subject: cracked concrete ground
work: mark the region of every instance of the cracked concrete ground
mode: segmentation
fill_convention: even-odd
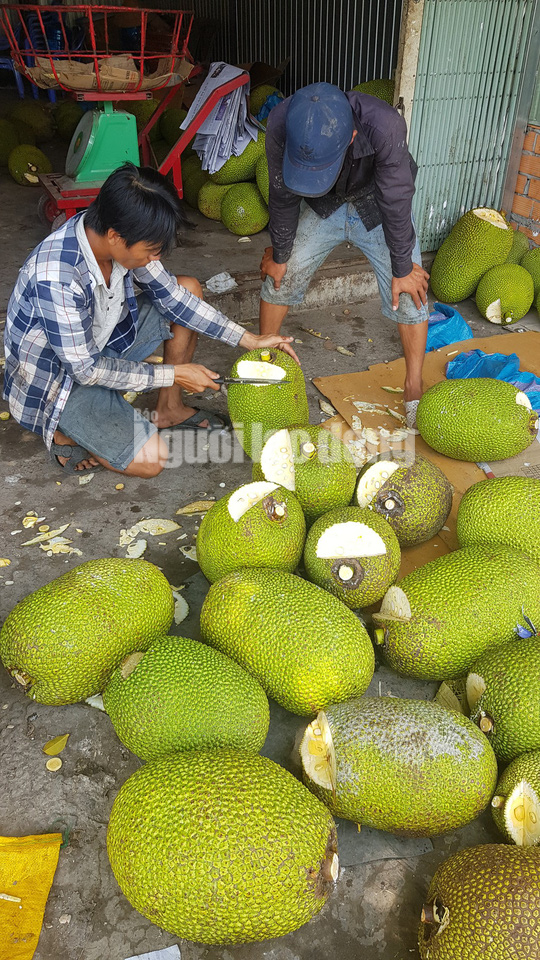
[[[5,671],[0,671],[1,768],[2,794],[0,833],[12,837],[65,829],[68,834],[48,901],[35,960],[121,960],[177,943],[185,960],[325,960],[330,955],[355,960],[405,960],[417,956],[416,939],[420,910],[429,880],[438,864],[457,849],[498,839],[489,812],[459,831],[431,840],[402,840],[341,821],[338,828],[342,869],[333,894],[318,917],[293,934],[260,944],[210,948],[181,941],[143,919],[121,894],[108,865],[105,843],[107,821],[117,789],[140,764],[118,741],[107,715],[86,705],[51,707],[34,704],[15,688]],[[10,420],[0,422],[1,555],[12,561],[0,576],[0,615],[2,619],[23,596],[86,559],[126,555],[118,545],[119,531],[144,517],[175,518],[175,509],[196,499],[220,496],[251,478],[251,468],[237,449],[229,463],[192,462],[194,451],[184,450],[189,462],[177,463],[152,481],[124,478],[124,490],[115,490],[119,477],[97,469],[91,482],[81,486],[77,475],[65,476],[48,459],[41,441]],[[397,329],[380,315],[378,298],[362,303],[343,303],[291,315],[287,328],[302,343],[297,345],[307,379],[312,422],[320,422],[319,394],[308,380],[317,376],[354,371],[401,355]],[[222,270],[256,275],[260,254],[268,239],[264,233],[239,246],[221,226],[203,223],[167,261],[172,270],[205,279]],[[5,172],[0,173],[2,259],[0,263],[0,308],[3,312],[24,257],[47,232],[36,217],[37,191],[16,186]],[[181,517],[182,531],[149,539],[145,559],[157,564],[175,587],[183,584],[191,615],[173,632],[198,638],[198,614],[208,586],[196,564],[183,556],[178,547],[193,544],[200,517]],[[52,527],[70,522],[69,534],[83,557],[48,556],[36,546],[20,546],[29,536],[20,521],[32,509]],[[305,722],[273,704],[270,733],[263,752],[292,770],[297,770],[293,744]],[[369,692],[432,698],[436,685],[404,681],[379,664]],[[208,340],[199,346],[197,359],[226,374],[238,352]],[[60,772],[47,772],[42,745],[54,736],[70,733]],[[480,317],[472,300],[458,307],[479,337],[499,332]],[[346,357],[301,329],[312,326],[354,353]],[[519,326],[539,330],[538,318],[531,313]],[[224,410],[224,396],[209,401]],[[56,163],[62,161],[62,150],[52,149]],[[155,397],[148,395],[138,398],[151,406]],[[338,257],[353,258],[351,251],[338,251]]]

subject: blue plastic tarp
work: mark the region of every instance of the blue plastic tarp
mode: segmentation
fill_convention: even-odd
[[[455,342],[473,338],[473,332],[459,312],[449,305],[438,303],[434,303],[434,310],[430,313],[428,323],[428,331],[426,347],[427,353]]]

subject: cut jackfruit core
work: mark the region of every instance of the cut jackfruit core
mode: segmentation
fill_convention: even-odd
[[[468,674],[466,684],[466,692],[467,700],[470,710],[474,710],[478,702],[485,691],[486,687],[486,684],[484,680],[480,675],[473,673]]]
[[[489,305],[486,309],[486,319],[495,324],[506,325],[514,322],[513,312],[507,312],[503,314],[500,297],[498,298],[489,304]]]
[[[399,468],[399,464],[394,461],[381,461],[374,464],[360,477],[357,488],[356,495],[358,506],[364,508],[368,506],[381,488],[387,481],[392,474]]]
[[[391,586],[387,591],[383,599],[380,611],[373,614],[373,619],[380,620],[392,620],[406,623],[410,622],[412,615],[410,604],[404,591],[400,588],[396,586]]]
[[[540,843],[540,800],[536,792],[524,778],[516,786],[506,801],[504,809],[505,824],[509,834],[518,846],[533,846]]]
[[[237,376],[242,379],[259,379],[277,381],[283,380],[286,375],[286,371],[281,367],[276,364],[264,361],[258,361],[240,360],[237,365]],[[252,386],[264,387],[264,383]]]
[[[287,429],[283,429],[272,435],[265,444],[261,453],[260,464],[263,473],[267,481],[271,481],[281,485],[293,493],[295,489],[295,471],[291,439]]]
[[[324,711],[320,711],[315,719],[307,727],[300,745],[300,755],[305,774],[313,783],[321,787],[336,792],[336,766],[335,753],[330,728]]]
[[[244,485],[232,493],[227,504],[229,514],[234,521],[238,522],[248,510],[268,496],[277,489],[277,483],[264,481],[257,481]]]
[[[490,208],[475,208],[473,211],[474,215],[498,228],[507,230],[511,229],[501,214]]]
[[[320,559],[359,558],[381,556],[386,554],[386,546],[380,535],[366,524],[355,521],[346,521],[348,522],[333,524],[324,531],[317,542],[316,557]]]

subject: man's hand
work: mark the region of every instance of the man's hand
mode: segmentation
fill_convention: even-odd
[[[273,247],[266,247],[260,264],[261,278],[263,281],[269,275],[273,280],[275,291],[280,289],[281,282],[287,271],[287,263],[275,263],[273,259]]]
[[[239,345],[248,350],[265,348],[272,349],[279,349],[288,354],[300,365],[299,359],[291,345],[294,337],[286,337],[279,335],[257,335],[246,332],[241,339]]]
[[[391,286],[392,292],[392,306],[393,310],[397,310],[399,305],[399,296],[402,292],[410,294],[417,309],[420,309],[422,304],[427,305],[427,294],[429,275],[419,264],[413,264],[413,269],[409,274],[401,278],[397,278],[393,277]]]
[[[220,389],[220,385],[215,383],[215,379],[221,375],[201,365],[191,363],[189,364],[174,365],[175,377],[175,383],[194,393],[202,393],[205,389],[210,388],[217,391]]]

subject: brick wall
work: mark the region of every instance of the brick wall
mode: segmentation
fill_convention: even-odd
[[[535,245],[540,245],[540,125],[529,125],[525,137],[518,175],[515,195],[510,218],[520,230],[524,232]]]

